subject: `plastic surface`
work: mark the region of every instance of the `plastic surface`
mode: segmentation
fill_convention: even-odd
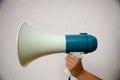
[[[66,45],[65,42],[65,36],[52,35],[44,33],[42,33],[33,29],[30,27],[25,23],[21,26],[21,28],[18,35],[18,51],[20,62],[22,66],[25,66],[32,61],[42,56],[53,54],[61,52],[65,52]]]
[[[97,39],[93,36],[86,33],[82,33],[79,35],[66,35],[66,53],[73,52],[81,52],[88,53],[96,50],[97,46]]]
[[[82,52],[86,53],[91,52],[95,50],[96,50],[97,46],[97,40],[94,36],[90,35],[86,34],[88,33],[83,33],[76,35],[64,35],[62,36],[58,35],[54,35],[43,33],[42,33],[31,28],[25,23],[21,26],[18,36],[18,46],[17,44],[18,48],[19,57],[21,64],[21,65],[25,66],[32,61],[38,58],[39,57],[41,57],[47,55],[63,52],[69,53],[70,52]],[[76,55],[79,53],[75,53]]]

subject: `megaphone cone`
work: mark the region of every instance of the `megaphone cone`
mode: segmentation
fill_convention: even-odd
[[[18,49],[19,57],[20,61],[23,66],[27,65],[28,63],[39,57],[50,54],[61,52],[65,52],[65,36],[51,35],[43,33],[41,33],[37,31],[36,31],[31,28],[25,23],[21,26],[21,28],[18,35]]]
[[[38,58],[39,57],[51,54],[62,52],[67,52],[65,53],[74,52],[82,52],[86,53],[91,52],[95,50],[96,50],[97,46],[97,39],[93,36],[86,33],[83,33],[75,35],[66,35],[62,36],[58,35],[52,35],[44,33],[39,32],[35,30],[34,30],[31,28],[25,23],[21,26],[21,28],[18,35],[18,52],[21,65],[25,66],[26,65],[30,62]]]

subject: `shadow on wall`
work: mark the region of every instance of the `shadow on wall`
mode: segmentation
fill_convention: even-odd
[[[0,9],[2,5],[2,4],[4,1],[5,0],[0,0]]]
[[[117,75],[117,80],[120,80],[120,63],[119,65],[119,69]],[[120,48],[120,42],[118,42],[118,48]],[[119,50],[118,53],[120,57],[120,49],[118,49]],[[117,41],[120,41],[120,34],[119,36],[119,40]]]
[[[3,80],[1,76],[0,74],[0,80]]]
[[[120,38],[119,27],[120,25],[119,25],[116,31],[118,32],[118,46],[117,44],[118,48],[118,54],[120,57],[120,48],[119,50],[120,46]],[[120,80],[120,65],[119,63],[119,67],[116,77],[117,79],[115,80]],[[118,4],[120,8],[120,0],[116,0],[116,1]],[[120,58],[119,57],[119,59],[120,59]]]
[[[120,68],[117,74],[117,80],[120,80]]]
[[[120,7],[120,0],[116,0],[118,3]]]

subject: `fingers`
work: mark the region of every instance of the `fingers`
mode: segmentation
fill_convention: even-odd
[[[72,60],[75,61],[80,59],[76,57],[71,54],[68,54],[66,58],[68,60]]]
[[[66,67],[70,70],[74,69],[78,64],[80,61],[80,59],[70,54],[68,54],[65,59],[66,59]]]
[[[71,63],[74,64],[76,62],[80,61],[80,59],[76,57],[71,54],[68,54],[65,59],[66,59],[66,61]]]
[[[76,77],[81,74],[81,73],[84,69],[83,68],[81,59],[78,58],[70,54],[68,54],[65,59],[66,59],[66,67],[68,68],[72,75]]]
[[[66,66],[70,71],[72,67],[71,67],[69,63],[66,63]]]

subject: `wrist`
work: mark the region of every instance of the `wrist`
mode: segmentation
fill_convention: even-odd
[[[76,78],[79,80],[103,80],[98,77],[84,70],[83,70],[79,76]]]
[[[85,70],[82,70],[80,74],[76,77],[78,80],[83,77],[85,76],[86,72]]]

